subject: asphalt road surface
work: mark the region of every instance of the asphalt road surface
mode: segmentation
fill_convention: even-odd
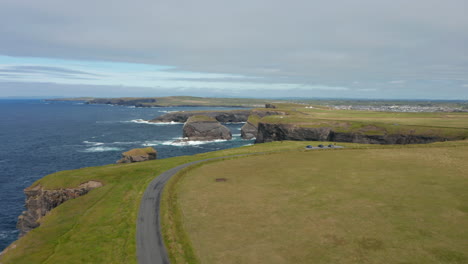
[[[250,154],[240,154],[238,155],[234,155],[200,160],[184,164],[173,168],[164,172],[155,178],[148,186],[143,195],[138,215],[136,235],[137,243],[137,258],[139,264],[168,264],[170,263],[162,236],[160,225],[160,204],[162,191],[167,181],[174,175],[181,170],[189,166],[202,162],[212,160],[241,156],[246,156]],[[261,154],[262,152],[254,154]]]
[[[137,258],[139,264],[169,264],[170,262],[164,244],[160,226],[160,204],[162,191],[167,181],[174,175],[181,170],[192,165],[202,162],[212,160],[221,159],[229,157],[246,156],[245,154],[235,155],[212,158],[190,162],[173,168],[162,173],[153,180],[146,189],[143,195],[138,215],[136,235],[137,243]]]
[[[207,160],[201,160],[181,165],[164,172],[155,178],[149,185],[145,191],[141,202],[138,217],[136,234],[137,244],[137,256],[139,264],[170,264],[169,259],[164,244],[160,227],[160,203],[162,191],[165,184],[172,176],[182,169],[192,165]]]

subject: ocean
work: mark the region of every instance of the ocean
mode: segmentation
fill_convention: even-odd
[[[134,148],[153,146],[158,152],[158,160],[181,155],[189,155],[252,144],[253,140],[241,140],[240,129],[243,124],[223,124],[232,130],[233,139],[229,141],[174,143],[174,141],[181,138],[183,124],[176,123],[152,124],[145,121],[172,111],[211,110],[230,110],[238,108],[204,107],[179,107],[139,108],[123,106],[99,105],[88,105],[81,102],[48,102],[40,100],[0,100],[0,251],[17,239],[18,233],[16,229],[17,218],[24,209],[25,196],[23,190],[42,177],[58,171],[115,163],[124,151]]]

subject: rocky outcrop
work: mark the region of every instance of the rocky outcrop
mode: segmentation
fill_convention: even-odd
[[[246,124],[243,125],[241,129],[241,137],[244,139],[252,139],[256,137],[257,135],[257,130],[258,130],[257,126],[247,121]]]
[[[18,218],[17,227],[20,231],[20,237],[40,225],[40,219],[46,215],[51,210],[68,200],[73,199],[86,194],[91,190],[102,186],[103,184],[97,181],[89,181],[80,185],[76,188],[56,189],[45,189],[40,185],[25,189],[24,192],[26,195],[26,205],[27,211],[24,211]]]
[[[384,134],[378,135],[372,134],[368,134],[361,132],[339,132],[335,131],[330,127],[302,127],[291,124],[279,124],[259,123],[258,127],[258,131],[255,143],[260,143],[285,140],[306,141],[321,141],[344,142],[371,144],[419,144],[450,140],[458,140],[464,138],[453,137],[455,138],[448,138],[437,136],[410,134]]]
[[[133,149],[129,151],[122,153],[122,158],[115,163],[127,163],[140,162],[144,161],[153,160],[157,158],[157,152],[154,148],[150,147],[146,147],[148,148],[143,148]]]
[[[183,137],[189,140],[207,140],[224,139],[228,140],[232,139],[232,135],[230,130],[226,127],[220,124],[217,120],[212,117],[204,116],[191,116],[184,125],[183,130]]]
[[[197,115],[202,115],[211,117],[215,118],[219,122],[223,123],[234,122],[246,122],[250,114],[251,110],[231,110],[229,111],[183,111],[168,113],[164,115],[158,117],[148,121],[156,123],[161,122],[178,122],[183,123],[187,121],[189,117]]]
[[[251,114],[245,125],[241,128],[241,137],[244,139],[251,139],[256,137],[257,136],[258,124],[259,120],[263,117],[273,115],[286,115],[286,113],[287,112],[262,109],[256,109],[252,110]],[[267,108],[273,108],[267,104]]]
[[[283,111],[274,110],[270,110],[266,108],[260,108],[258,109],[254,109],[251,111],[251,115],[255,115],[260,117],[261,118],[266,116],[277,115],[287,115],[287,113]]]

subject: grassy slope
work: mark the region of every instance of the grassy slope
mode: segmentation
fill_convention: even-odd
[[[103,182],[106,186],[93,190],[88,194],[75,200],[69,201],[55,209],[43,219],[41,227],[37,228],[15,243],[16,248],[11,250],[3,256],[0,262],[5,263],[55,263],[59,262],[76,263],[135,263],[135,225],[137,212],[142,193],[151,179],[163,171],[183,163],[210,157],[246,153],[283,150],[302,151],[305,145],[319,143],[315,142],[276,142],[272,143],[239,148],[192,156],[188,156],[131,164],[112,165],[68,171],[59,172],[43,178],[35,183],[50,189],[57,188],[75,187],[89,180],[97,180]],[[296,105],[286,105],[287,110],[291,113],[307,114],[314,118],[321,114],[320,118],[331,119],[369,118],[374,121],[393,117],[393,113],[362,112],[352,113],[337,111],[329,111],[324,108],[304,113],[304,109],[295,109]],[[405,118],[397,117],[402,123],[409,118],[416,120],[430,118],[431,124],[443,124],[438,122],[446,117],[433,117],[440,114],[423,114],[414,119],[414,114],[408,114]],[[451,127],[459,127],[466,118],[466,114],[450,114]],[[438,146],[455,146],[467,143],[463,142],[446,142],[421,146],[416,147],[420,148]],[[171,219],[166,218],[166,234],[178,233],[177,228],[171,227]],[[165,199],[167,216],[171,217],[175,211],[170,205],[170,200]],[[347,144],[342,145],[368,149],[379,148],[382,146]],[[399,149],[403,146],[386,146],[391,149]],[[181,248],[180,244],[176,240],[174,248]],[[172,238],[166,235],[168,242]],[[412,148],[415,146],[405,146],[405,148]]]
[[[115,164],[60,172],[49,175],[35,182],[33,186],[40,184],[46,189],[71,188],[90,180],[102,181],[105,185],[92,191],[87,195],[68,201],[56,208],[42,220],[41,226],[35,229],[19,240],[12,244],[17,248],[11,249],[0,258],[0,263],[136,263],[135,235],[136,221],[140,199],[146,187],[151,180],[163,171],[181,164],[200,159],[235,154],[294,149],[303,148],[304,142],[293,142],[289,144],[275,143],[244,147],[190,156],[185,156],[167,159],[128,164]]]
[[[353,149],[288,152],[216,162],[202,166],[172,180],[172,206],[177,205],[179,213],[172,222],[179,222],[179,227],[185,241],[178,245],[179,254],[174,263],[185,263],[179,252],[194,252],[196,256],[191,256],[189,263],[195,263],[197,258],[203,263],[468,263],[466,242],[468,238],[468,202],[467,189],[468,167],[465,161],[468,151],[468,142],[453,144],[444,143],[406,147],[394,147],[383,149]],[[228,182],[215,182],[218,177],[228,178]],[[165,193],[166,200],[171,196]]]

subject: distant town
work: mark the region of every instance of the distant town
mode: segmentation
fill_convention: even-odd
[[[468,112],[466,106],[461,107],[439,106],[429,106],[407,105],[326,105],[329,107],[340,110],[353,110],[372,111],[395,112]]]

